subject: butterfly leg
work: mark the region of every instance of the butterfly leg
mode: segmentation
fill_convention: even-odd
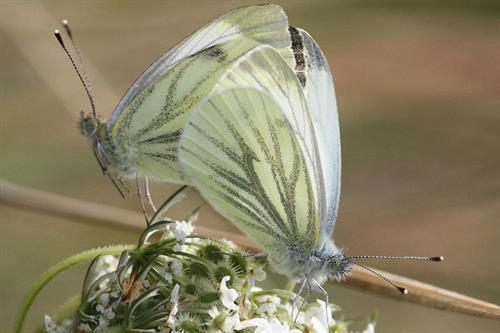
[[[291,311],[292,317],[294,317],[294,313],[296,308],[296,302],[297,302],[305,287],[308,279],[305,277],[302,282],[300,287],[293,301],[292,308],[292,313]],[[294,322],[295,322],[297,318],[300,311],[297,311],[297,314],[295,315]]]
[[[307,293],[302,302],[300,308],[298,308],[297,313],[294,320],[294,324],[296,322],[300,313],[303,309],[304,307],[307,303],[311,294],[312,294],[312,289],[310,280],[307,278],[306,277],[307,285],[306,283],[307,289]]]
[[[140,200],[141,206],[144,216],[146,220],[147,225],[149,225],[149,218],[147,213],[146,210],[143,198],[142,190],[141,189],[140,178],[138,174],[136,172],[136,180],[137,194]]]
[[[156,212],[157,210],[155,205],[153,201],[150,193],[149,182],[147,177],[144,178],[145,187],[145,191],[146,197],[150,206],[153,210],[153,212]]]
[[[248,258],[264,258],[268,256],[268,253],[260,252],[261,253],[258,253],[246,254],[241,257]]]
[[[312,281],[314,284],[317,290],[325,296],[325,303],[326,301],[325,308],[325,320],[328,328],[329,326],[330,328],[329,317],[329,299],[328,292],[322,287],[320,283],[313,279]]]

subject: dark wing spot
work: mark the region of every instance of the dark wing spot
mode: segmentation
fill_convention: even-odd
[[[207,48],[202,51],[205,55],[211,58],[217,58],[218,63],[223,63],[227,58],[227,54],[221,47],[217,45],[214,45]]]
[[[299,31],[293,26],[289,26],[289,30],[292,50],[294,56],[295,62],[295,73],[301,84],[304,87],[306,83],[305,70],[305,63],[304,48],[303,39]]]

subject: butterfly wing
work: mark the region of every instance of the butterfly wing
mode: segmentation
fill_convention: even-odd
[[[282,109],[295,132],[304,152],[308,157],[305,161],[310,161],[311,173],[315,178],[318,185],[318,196],[321,244],[332,234],[336,220],[340,196],[341,172],[341,155],[339,121],[332,75],[326,59],[318,45],[308,33],[299,28],[289,27],[289,31],[291,43],[291,52],[295,60],[295,64],[292,68],[300,83],[309,113],[305,114],[305,108],[298,106],[305,100],[298,97],[302,95],[293,90],[297,85],[293,84],[282,84],[292,80],[281,77],[287,72],[276,67],[275,63],[283,65],[281,60],[276,59],[276,53],[256,52],[253,62],[228,72],[226,76],[229,80],[221,80],[219,85],[228,88],[232,85],[244,87],[251,86],[267,90],[271,87],[273,98],[278,99]],[[258,67],[265,68],[267,73],[262,72],[257,80],[249,72],[258,72]],[[254,68],[249,70],[253,63]]]
[[[293,131],[276,102],[266,94],[250,88],[236,88],[210,98],[190,119],[181,138],[180,151],[180,159],[185,171],[201,193],[216,210],[234,223],[256,243],[271,253],[280,253],[292,244],[300,244],[309,250],[314,248],[318,238],[318,229],[313,187],[300,148]]]
[[[315,136],[317,141],[321,168],[318,172],[323,176],[323,187],[320,191],[320,201],[325,203],[323,216],[321,220],[321,234],[325,237],[330,237],[333,231],[337,216],[340,196],[341,174],[341,155],[340,138],[339,119],[332,75],[325,56],[313,38],[304,30],[296,28],[302,38],[305,64],[304,73],[305,77],[304,92],[309,108],[314,127]]]
[[[131,103],[127,105],[111,128],[111,132],[119,155],[128,159],[122,163],[129,165],[132,170],[137,171],[146,176],[167,181],[182,183],[187,182],[176,161],[177,146],[181,131],[188,117],[201,100],[208,95],[214,85],[231,65],[242,56],[260,45],[255,41],[247,39],[236,39],[228,42],[212,46],[182,60],[172,68],[154,81],[143,91],[138,94]]]
[[[186,174],[205,198],[216,210],[235,224],[255,242],[271,254],[278,254],[300,248],[304,251],[314,251],[319,239],[318,203],[316,199],[318,188],[314,165],[316,153],[309,151],[307,140],[312,137],[303,134],[312,129],[305,100],[298,79],[275,50],[264,45],[257,50],[239,59],[214,88],[212,95],[202,103],[189,119],[182,134],[179,147],[179,161]]]
[[[260,43],[269,44],[278,50],[284,59],[292,65],[294,60],[292,55],[289,51],[290,47],[290,41],[287,33],[288,25],[288,19],[283,9],[279,5],[270,4],[245,7],[233,10],[221,16],[197,31],[190,35],[159,58],[132,84],[115,109],[109,122],[111,128],[120,115],[133,100],[152,83],[183,59],[211,46],[223,43],[233,39],[243,38],[252,39]]]

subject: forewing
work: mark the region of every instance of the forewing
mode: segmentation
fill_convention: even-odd
[[[252,88],[235,88],[213,95],[204,102],[190,118],[185,127],[180,142],[179,159],[184,171],[204,197],[216,210],[235,224],[257,244],[272,254],[278,254],[293,248],[305,251],[314,249],[318,240],[318,217],[313,184],[301,146],[297,139],[296,134],[278,103],[270,95]]]
[[[325,209],[321,223],[322,236],[329,237],[333,231],[338,211],[341,180],[341,151],[340,140],[339,119],[332,75],[325,56],[313,38],[306,32],[301,29],[297,28],[302,38],[305,63],[305,83],[303,88],[313,122],[315,135],[319,152],[320,163],[321,169],[317,171],[322,175],[324,186],[319,190],[320,201],[325,202]]]
[[[184,59],[153,82],[134,99],[122,112],[111,129],[116,145],[126,150],[123,154],[130,159],[129,164],[144,175],[167,181],[182,183],[187,183],[176,161],[177,145],[182,128],[190,114],[203,98],[207,96],[215,84],[226,71],[242,56],[260,45],[255,41],[247,39],[236,39],[228,42],[212,46]]]
[[[166,72],[183,59],[211,46],[223,43],[233,39],[243,38],[252,39],[260,43],[268,44],[276,49],[291,66],[294,60],[290,51],[290,42],[287,31],[288,25],[287,16],[280,6],[272,4],[245,7],[233,10],[219,17],[202,28],[190,35],[159,58],[132,84],[115,109],[110,121],[111,127],[122,112],[134,98],[144,90],[148,85]]]

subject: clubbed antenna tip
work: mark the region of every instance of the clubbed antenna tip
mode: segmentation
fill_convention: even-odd
[[[64,28],[66,32],[70,38],[72,40],[73,40],[73,36],[71,30],[69,26],[69,23],[67,19],[64,19],[61,21]]]
[[[404,295],[408,295],[408,289],[401,287],[398,286],[396,287],[399,292]]]
[[[64,43],[61,35],[59,30],[57,29],[55,29],[54,32],[54,34],[56,38],[63,48],[64,48]]]
[[[80,65],[80,68],[75,62],[72,56],[69,51],[66,47],[60,32],[58,29],[54,29],[54,34],[59,43],[66,54],[72,65],[79,79],[82,84],[91,104],[92,114],[95,119],[96,115],[96,108],[94,98],[91,91],[90,84],[85,72],[79,51],[73,39],[71,31],[68,24],[68,20],[62,20],[63,26],[67,34],[68,35],[78,57]]]
[[[429,258],[431,261],[440,262],[444,260],[444,257],[442,256],[434,256],[436,257],[431,257]]]

